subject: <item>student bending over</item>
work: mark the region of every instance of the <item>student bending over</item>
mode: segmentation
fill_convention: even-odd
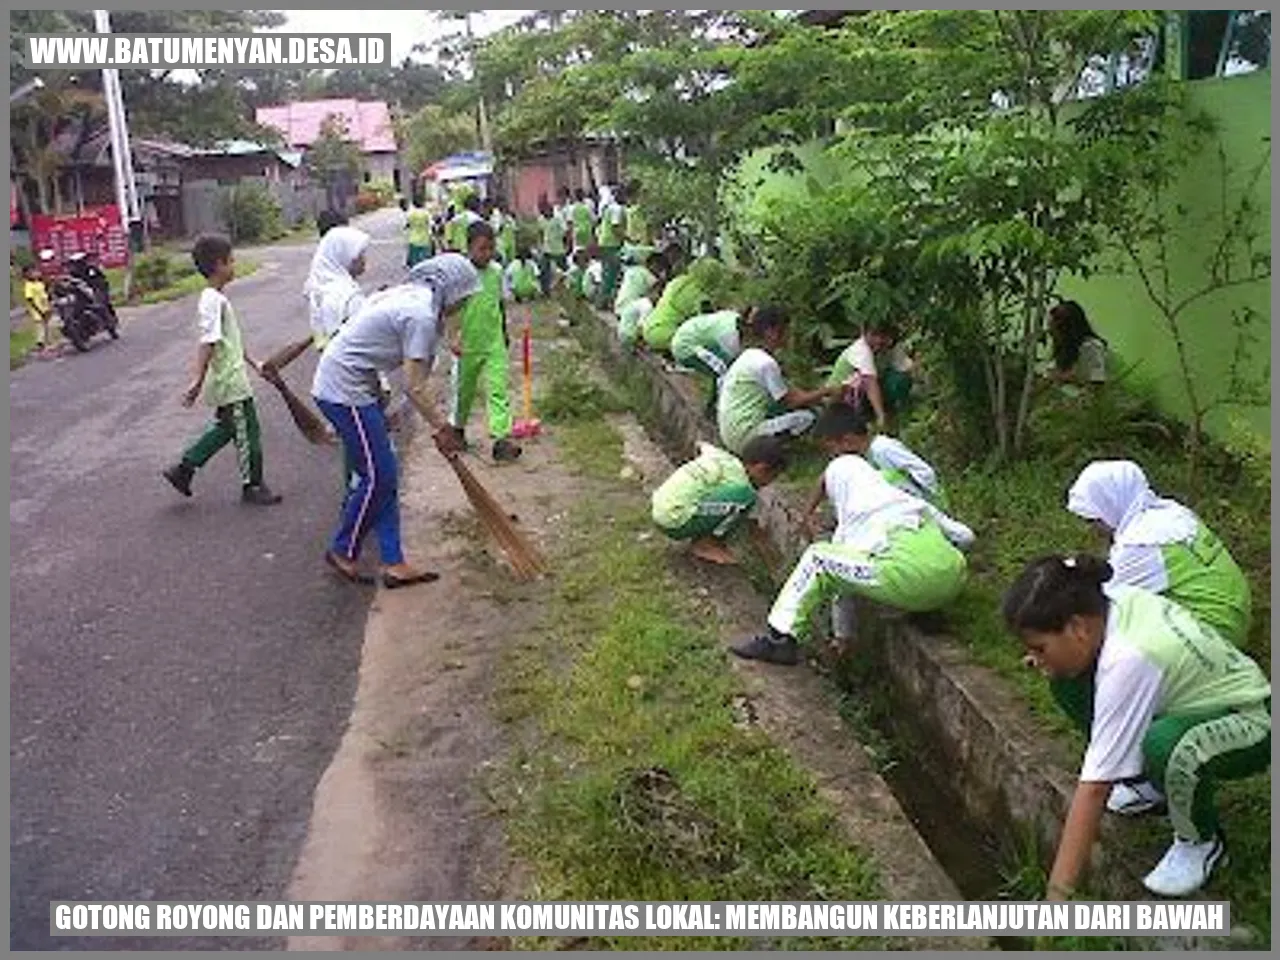
[[[724,542],[756,504],[757,490],[769,485],[785,470],[787,459],[783,443],[775,437],[759,437],[748,443],[740,458],[709,444],[700,444],[699,456],[676,470],[652,495],[652,515],[654,523],[672,540],[690,541],[693,556],[719,564],[732,564],[736,561]]]
[[[1103,590],[1114,573],[1106,562],[1086,555],[1045,557],[1030,564],[1008,591],[1002,609],[1008,628],[1019,636],[1036,665],[1050,677],[1094,676],[1095,697],[1088,717],[1072,716],[1090,738],[1049,879],[1048,899],[1069,899],[1085,870],[1113,784],[1143,775],[1166,794],[1174,841],[1160,862],[1143,880],[1147,889],[1161,896],[1187,896],[1203,886],[1226,851],[1213,800],[1217,781],[1242,778],[1267,769],[1270,761],[1270,685],[1257,664],[1174,602],[1138,587],[1116,586]]]

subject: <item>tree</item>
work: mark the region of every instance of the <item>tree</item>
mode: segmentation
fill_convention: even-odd
[[[344,204],[344,198],[358,179],[364,165],[364,159],[359,147],[351,138],[347,121],[339,115],[331,115],[322,122],[318,136],[307,151],[305,161],[312,176],[325,188],[329,205],[334,208],[341,208]]]
[[[402,121],[397,132],[398,138],[403,145],[405,159],[409,169],[416,174],[429,164],[461,150],[474,149],[477,145],[473,123],[467,116],[451,113],[439,105],[432,104],[423,107],[406,120]]]
[[[825,249],[828,259],[803,265],[835,276],[813,305],[820,310],[841,301],[862,321],[883,312],[901,320],[913,315],[941,344],[972,433],[1001,459],[1020,454],[1035,395],[1035,364],[1050,296],[1063,274],[1085,275],[1097,268],[1120,188],[1139,157],[1136,148],[1120,149],[1077,139],[1065,116],[1099,109],[1098,102],[1063,108],[1071,94],[1107,54],[1132,49],[1155,24],[1151,16],[1122,11],[926,11],[864,15],[838,33],[835,58],[868,84],[841,113],[848,127],[836,149],[861,167],[861,182],[852,190],[816,196],[815,202],[834,206],[821,223],[839,239],[837,243],[809,241],[784,228],[774,232],[809,253]],[[828,116],[787,107],[785,99],[758,123],[801,135]],[[777,76],[781,66],[760,57],[752,75]],[[797,259],[773,242],[770,259],[792,263]],[[1109,109],[1124,109],[1136,101],[1103,98]],[[793,35],[782,42],[805,49]]]

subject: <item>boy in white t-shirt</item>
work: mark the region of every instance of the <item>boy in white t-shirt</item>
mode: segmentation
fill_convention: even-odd
[[[742,352],[723,375],[717,400],[717,424],[722,443],[731,453],[739,454],[754,436],[800,435],[813,425],[816,415],[810,408],[838,395],[843,388],[837,385],[811,390],[802,390],[788,385],[772,352],[778,350],[785,341],[788,322],[782,309],[765,305],[752,313],[751,334],[764,347],[750,347]]]
[[[893,350],[898,335],[896,329],[887,322],[876,321],[867,325],[862,336],[853,342],[836,360],[827,384],[843,386],[846,402],[868,415],[874,415],[878,429],[883,430],[887,427],[888,415],[903,404],[910,389],[910,377],[915,364],[904,352]]]

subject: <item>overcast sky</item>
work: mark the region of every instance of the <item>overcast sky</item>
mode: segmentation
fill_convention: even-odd
[[[411,53],[412,46],[420,42],[428,43],[453,30],[438,27],[433,12],[424,10],[357,10],[294,10],[280,11],[288,18],[279,31],[293,33],[391,33],[391,60],[396,64]],[[510,24],[535,11],[527,10],[476,11],[472,17],[472,29],[479,36]]]

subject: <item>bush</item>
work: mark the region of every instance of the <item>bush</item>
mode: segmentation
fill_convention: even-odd
[[[232,244],[275,240],[284,235],[285,231],[281,206],[267,188],[262,184],[251,182],[234,185],[223,198],[222,215],[228,227]]]
[[[138,256],[134,268],[134,280],[137,290],[142,293],[158,290],[168,285],[175,272],[175,266],[171,257],[164,253],[153,253]]]

